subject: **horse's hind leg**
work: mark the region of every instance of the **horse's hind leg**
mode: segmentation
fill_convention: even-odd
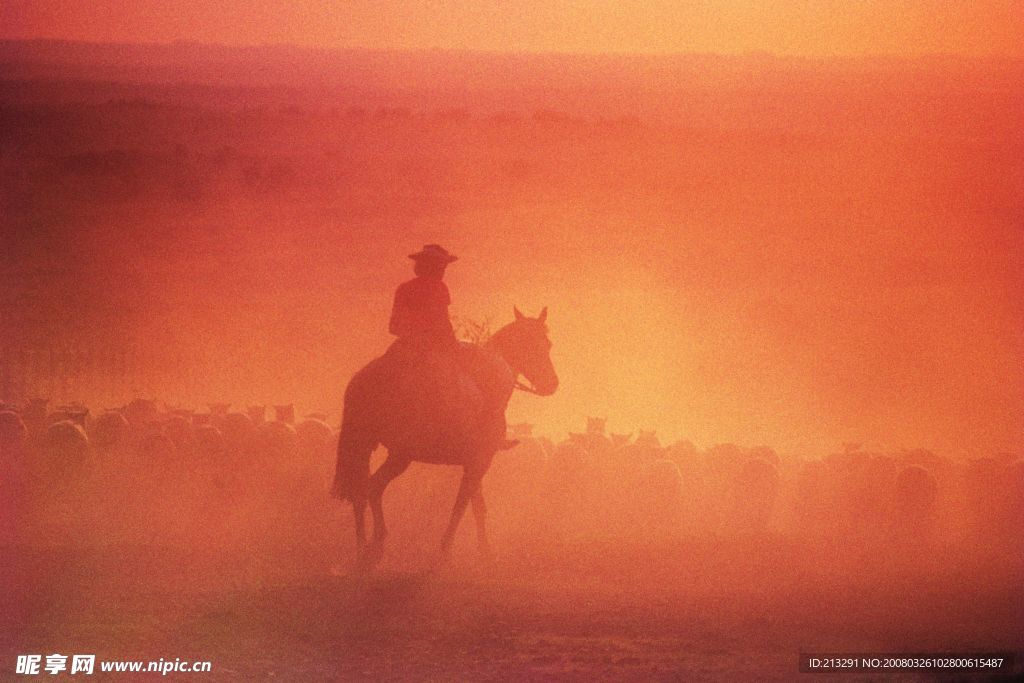
[[[469,502],[479,490],[482,475],[466,469],[463,474],[448,526],[442,540],[442,552],[447,555],[449,551],[459,525]]]
[[[370,478],[368,484],[368,499],[373,518],[373,533],[368,560],[375,563],[379,560],[383,552],[383,543],[388,534],[383,514],[382,501],[383,493],[388,484],[395,478],[404,472],[410,463],[409,459],[389,455],[385,461]]]
[[[478,548],[483,558],[487,560],[492,560],[492,553],[487,536],[486,525],[487,509],[483,493],[482,482],[477,486],[477,492],[473,495],[471,503],[476,523]]]
[[[356,419],[343,424],[339,438],[334,481],[330,492],[333,497],[343,500],[347,499],[351,501],[354,515],[357,550],[361,551],[366,544],[365,517],[369,471],[369,462],[376,444],[373,440],[367,438],[362,430],[356,428]]]
[[[367,502],[365,498],[361,498],[352,502],[354,516],[357,550],[361,552],[366,544],[365,514]]]

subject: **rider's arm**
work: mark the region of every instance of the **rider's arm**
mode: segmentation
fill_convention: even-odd
[[[410,331],[409,309],[406,296],[403,287],[399,287],[395,295],[389,326],[389,333],[399,337],[407,335]]]
[[[389,333],[396,336],[405,336],[408,332],[408,322],[407,309],[397,304],[397,302],[393,308],[389,324]]]
[[[397,337],[403,337],[413,333],[413,323],[412,318],[413,312],[410,300],[409,283],[402,285],[394,292],[394,303],[391,307],[391,320],[388,325],[387,331]]]

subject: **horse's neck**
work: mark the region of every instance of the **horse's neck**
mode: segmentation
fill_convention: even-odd
[[[484,348],[498,355],[510,368],[515,373],[515,369],[512,363],[512,351],[510,343],[510,336],[507,331],[509,326],[507,326],[500,329],[485,342]]]

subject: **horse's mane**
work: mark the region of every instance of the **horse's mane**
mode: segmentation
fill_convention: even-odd
[[[511,331],[510,328],[514,325],[514,321],[505,325],[489,335],[486,339],[481,342],[483,344],[494,343],[499,344],[505,340],[509,336]]]
[[[513,333],[513,329],[518,321],[512,321],[491,334],[486,340],[481,342],[481,345],[488,346],[497,349],[507,348],[510,339]]]

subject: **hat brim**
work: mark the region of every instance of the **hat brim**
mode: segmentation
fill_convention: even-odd
[[[420,253],[411,254],[407,257],[414,260],[429,260],[446,263],[451,263],[457,261],[459,258],[453,255],[444,256],[436,254],[419,252]]]

